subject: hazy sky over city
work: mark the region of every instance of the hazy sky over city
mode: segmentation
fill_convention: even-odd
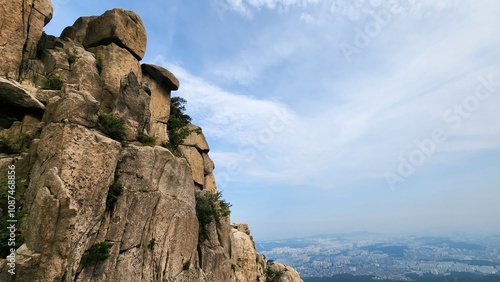
[[[135,11],[144,21],[148,34],[147,53],[142,62],[162,65],[174,73],[181,82],[180,90],[172,94],[188,99],[187,109],[194,123],[202,127],[211,148],[210,155],[215,162],[218,185],[227,200],[233,204],[231,221],[248,222],[256,240],[353,231],[438,233],[455,231],[500,233],[500,16],[500,1],[404,1],[234,0],[188,1],[53,0],[54,18],[45,29],[47,33],[57,35],[80,16],[99,15],[110,8],[119,7]]]

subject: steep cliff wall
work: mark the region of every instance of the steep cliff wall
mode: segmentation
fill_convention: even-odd
[[[247,224],[230,224],[229,214],[204,209],[220,210],[224,203],[219,201],[213,171],[215,166],[209,156],[209,147],[201,130],[194,125],[186,126],[190,133],[177,148],[158,146],[169,142],[167,126],[170,114],[170,92],[179,89],[179,82],[171,72],[159,66],[139,63],[146,49],[146,32],[141,20],[134,12],[115,9],[96,17],[83,17],[64,30],[59,38],[42,34],[43,27],[50,19],[52,9],[48,1],[22,1],[0,0],[2,14],[22,10],[22,18],[9,21],[8,27],[0,31],[0,48],[5,59],[0,65],[0,177],[6,194],[10,187],[7,176],[14,170],[16,177],[15,199],[16,231],[5,235],[14,238],[15,247],[1,245],[8,259],[0,259],[0,281],[265,281],[271,277],[275,281],[302,281],[292,268],[276,264],[267,266],[264,255],[258,255]],[[11,207],[2,205],[2,221],[6,222]]]

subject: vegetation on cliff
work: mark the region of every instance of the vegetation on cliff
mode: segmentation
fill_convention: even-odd
[[[198,130],[190,130],[187,126],[191,121],[191,117],[185,113],[185,105],[187,102],[184,98],[180,97],[172,97],[170,104],[170,114],[169,119],[167,125],[167,132],[169,140],[169,143],[164,143],[161,145],[174,152],[172,153],[178,154],[177,147],[183,144],[185,139],[193,132],[200,134],[201,132]]]
[[[210,192],[200,193],[196,196],[196,212],[199,222],[199,240],[200,242],[208,239],[207,225],[213,222],[218,222],[221,218],[226,217],[230,215],[230,210],[231,204],[222,199],[222,192],[216,192],[214,193]]]
[[[125,140],[125,126],[123,121],[110,115],[103,113],[101,113],[98,118],[99,124],[101,128],[101,131],[107,135],[111,138],[121,142]]]

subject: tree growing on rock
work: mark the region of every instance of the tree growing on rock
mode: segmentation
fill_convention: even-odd
[[[167,125],[167,132],[169,139],[169,144],[162,144],[169,149],[176,151],[178,146],[183,144],[185,138],[189,136],[193,132],[200,134],[199,129],[195,130],[192,130],[186,127],[191,121],[191,117],[185,113],[185,105],[187,102],[184,98],[178,97],[172,97],[170,107],[170,114],[169,119]]]

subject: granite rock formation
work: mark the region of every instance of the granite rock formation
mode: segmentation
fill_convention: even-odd
[[[0,175],[5,176],[10,165],[15,165],[17,178],[17,211],[26,214],[19,227],[24,243],[13,250],[16,258],[15,277],[10,272],[9,260],[0,259],[0,281],[201,281],[266,281],[268,267],[281,274],[274,281],[302,281],[296,271],[282,264],[267,264],[263,255],[258,254],[247,224],[231,224],[229,215],[202,224],[197,209],[197,197],[217,192],[214,174],[215,165],[209,156],[209,146],[200,128],[194,125],[187,125],[191,133],[178,148],[181,155],[160,145],[168,142],[167,126],[170,114],[170,94],[179,88],[179,82],[173,73],[160,66],[140,63],[146,49],[146,32],[141,19],[133,12],[116,8],[96,17],[82,17],[56,37],[42,33],[43,26],[51,19],[52,8],[49,0],[0,0],[2,14],[16,15],[8,20],[1,18],[0,47],[3,58],[0,69]],[[123,124],[123,136],[117,137],[115,124]],[[152,144],[141,143],[141,136],[153,137]],[[201,223],[205,233],[201,236]]]

